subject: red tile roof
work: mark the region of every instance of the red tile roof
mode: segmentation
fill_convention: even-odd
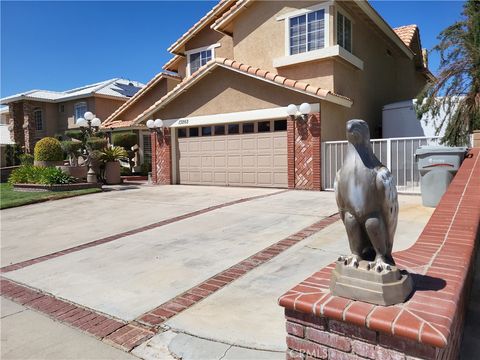
[[[246,6],[253,0],[238,0],[232,7],[221,16],[213,23],[211,27],[215,30],[219,28],[220,24],[224,23],[224,22],[229,20],[231,16],[235,16],[240,12],[246,8]]]
[[[394,31],[406,45],[410,48],[411,48],[412,42],[414,38],[415,34],[418,30],[418,26],[414,24],[411,25],[401,26],[393,29]]]
[[[317,87],[308,83],[303,82],[286,78],[275,73],[244,64],[234,60],[222,58],[214,58],[194,73],[190,77],[186,78],[167,94],[156,102],[142,113],[135,118],[133,122],[137,124],[172,100],[189,86],[196,82],[204,74],[219,66],[225,68],[265,81],[296,91],[328,101],[349,107],[352,105],[353,101],[349,98],[335,93],[329,90]]]

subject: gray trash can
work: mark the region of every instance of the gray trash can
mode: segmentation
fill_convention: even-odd
[[[466,147],[425,146],[420,146],[415,153],[415,157],[418,164],[418,168],[421,178],[421,186],[422,202],[424,206],[431,207],[436,207],[454,177],[465,157],[467,151]]]

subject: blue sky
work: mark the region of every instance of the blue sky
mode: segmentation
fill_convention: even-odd
[[[207,1],[167,1],[145,2],[83,1],[43,2],[1,1],[1,32],[0,97],[33,89],[63,90],[116,77],[121,77],[146,82],[161,70],[162,65],[171,58],[166,49],[217,2]],[[372,1],[373,5],[392,27],[416,23],[420,26],[423,47],[430,49],[436,44],[436,37],[441,30],[460,18],[463,3],[458,1]],[[434,73],[438,65],[438,56],[430,55],[430,66]]]

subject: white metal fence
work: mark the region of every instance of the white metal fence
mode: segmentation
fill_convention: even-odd
[[[440,137],[410,137],[408,138],[398,138],[376,139],[371,140],[374,153],[381,162],[390,169],[396,180],[397,186],[398,193],[420,193],[420,178],[415,159],[415,153],[418,148],[423,145],[438,145]],[[322,143],[322,186],[324,190],[333,190],[335,177],[337,172],[343,164],[343,160],[347,150],[347,141],[331,141]]]

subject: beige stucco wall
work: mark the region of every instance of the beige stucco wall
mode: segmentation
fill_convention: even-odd
[[[95,104],[94,105],[94,112],[97,117],[103,122],[116,110],[124,103],[126,102],[126,100],[105,98],[95,96],[94,99]]]
[[[209,25],[203,29],[189,41],[185,45],[185,49],[186,51],[216,44],[220,44],[220,46],[214,49],[215,57],[232,58],[233,56],[233,42],[231,37],[220,33],[211,29]]]
[[[216,68],[213,72],[207,75],[194,85],[186,92],[178,97],[154,115],[163,119],[173,119],[182,117],[206,115],[263,109],[280,106],[285,106],[291,103],[299,104],[303,102],[316,103],[318,99],[282,88],[223,68]]]
[[[381,127],[382,107],[390,103],[415,98],[426,82],[425,76],[416,71],[414,62],[398,50],[388,41],[372,30],[371,25],[358,16],[354,21],[352,30],[353,36],[353,54],[364,62],[364,69],[360,70],[345,62],[335,60],[333,73],[334,85],[334,91],[354,100],[354,105],[344,114],[348,119],[355,118],[363,119],[369,123],[372,138],[381,137]]]

